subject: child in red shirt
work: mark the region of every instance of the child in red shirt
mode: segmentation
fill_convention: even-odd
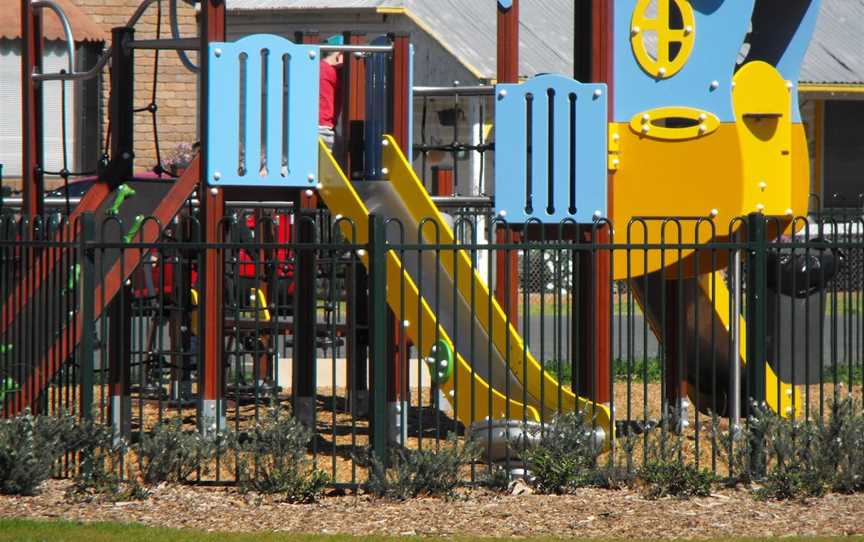
[[[319,135],[324,141],[328,148],[332,151],[335,138],[335,128],[341,111],[341,81],[339,72],[344,62],[343,52],[331,51],[322,54],[319,71]],[[344,41],[342,35],[334,35],[326,40],[324,44],[333,45],[342,45]]]

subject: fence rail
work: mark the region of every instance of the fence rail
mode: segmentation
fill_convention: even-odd
[[[724,473],[722,434],[747,423],[755,401],[797,422],[821,422],[841,398],[863,399],[864,289],[861,274],[847,269],[861,261],[864,241],[851,221],[842,234],[834,218],[795,220],[797,236],[774,220],[757,215],[741,218],[737,234],[692,242],[684,233],[693,223],[669,219],[680,232],[674,242],[651,239],[628,243],[621,226],[607,243],[597,235],[607,222],[539,229],[520,243],[488,243],[503,221],[476,209],[452,214],[458,245],[438,242],[432,225],[418,231],[387,217],[373,217],[368,224],[352,224],[323,212],[307,213],[293,207],[239,210],[224,220],[219,243],[204,244],[193,206],[168,225],[142,219],[132,225],[97,216],[30,218],[7,214],[0,222],[2,311],[0,351],[3,414],[10,416],[28,409],[49,415],[71,410],[105,424],[134,443],[168,420],[177,420],[186,431],[214,432],[201,425],[214,417],[202,411],[205,380],[216,379],[222,400],[215,433],[246,434],[274,410],[292,416],[315,431],[307,453],[340,486],[364,482],[363,449],[385,456],[391,448],[437,449],[449,434],[481,443],[484,459],[464,476],[475,481],[487,464],[518,466],[525,428],[546,427],[567,411],[580,410],[613,462],[626,455],[630,466],[645,461],[653,438],[678,440],[681,461]],[[518,318],[512,321],[485,288],[496,281],[496,253],[519,252]],[[224,272],[222,300],[202,300],[197,281],[207,254],[215,252]],[[221,372],[205,375],[199,338],[214,331],[222,334]],[[199,480],[230,483],[237,480],[230,453]],[[611,290],[594,291],[598,261],[610,260]],[[222,302],[224,322],[203,322],[202,305]],[[727,270],[738,253],[743,261],[740,285]],[[154,243],[139,242],[153,228],[162,231]],[[666,262],[665,270],[649,270],[648,260]],[[370,229],[369,240],[343,235]],[[453,351],[449,358],[430,346]],[[600,335],[604,319],[611,332]]]

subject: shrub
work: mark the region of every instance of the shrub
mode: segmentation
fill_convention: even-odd
[[[860,404],[848,397],[831,405],[831,413],[827,425],[822,426],[816,441],[817,445],[814,457],[821,475],[826,480],[833,492],[852,493],[864,491],[864,420],[864,416],[860,409]]]
[[[527,468],[532,474],[531,483],[539,493],[564,494],[584,486],[605,485],[607,480],[597,468],[597,459],[601,450],[596,441],[593,430],[581,413],[568,413],[559,416],[539,431],[539,438],[536,445],[527,447],[521,454]]]
[[[35,416],[27,412],[14,418],[0,420],[0,494],[31,495],[35,493],[40,485],[51,476],[52,467],[57,459],[64,453],[72,450],[76,423],[74,416],[64,414],[59,416]]]
[[[643,487],[643,494],[646,498],[653,499],[668,497],[677,497],[684,498],[704,496],[710,495],[712,487],[717,478],[710,470],[700,469],[693,464],[685,463],[682,454],[683,438],[679,435],[674,435],[662,426],[659,435],[647,443],[645,462],[637,472],[637,476]],[[674,420],[675,416],[667,418]]]
[[[646,498],[653,499],[665,497],[686,497],[709,496],[715,479],[714,475],[709,470],[699,469],[694,465],[685,463],[675,460],[654,460],[645,464],[638,472],[638,476],[645,486],[644,494]]]
[[[460,444],[455,435],[450,434],[444,444],[437,450],[399,448],[391,451],[389,465],[384,465],[372,455],[368,460],[361,459],[359,463],[368,465],[369,475],[366,488],[377,496],[401,500],[419,496],[437,496],[452,497],[459,484],[459,472],[461,467],[476,461],[479,456],[479,449],[472,443]]]
[[[245,491],[255,491],[267,494],[281,494],[287,502],[306,503],[316,502],[322,495],[330,479],[326,473],[315,468],[306,455],[307,447],[314,433],[290,416],[278,416],[278,411],[273,411],[260,422],[243,438],[237,439],[233,444],[238,454],[238,473],[241,486]]]
[[[848,397],[831,405],[830,415],[825,422],[804,422],[782,418],[763,406],[756,406],[746,426],[736,438],[727,433],[722,436],[725,448],[734,450],[726,453],[726,463],[737,472],[730,480],[734,483],[741,481],[757,481],[760,485],[755,492],[758,497],[768,499],[788,499],[820,496],[827,490],[850,493],[864,490],[864,454],[860,453],[864,445],[864,417],[855,401]]]
[[[212,443],[204,440],[197,432],[184,431],[180,420],[165,421],[156,425],[151,433],[144,433],[136,449],[138,454],[141,478],[145,484],[157,484],[163,482],[184,482],[201,467],[205,466],[213,451]]]

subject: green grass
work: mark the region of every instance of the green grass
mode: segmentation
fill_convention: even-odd
[[[307,535],[264,533],[212,533],[190,530],[178,530],[117,523],[90,523],[86,524],[61,521],[16,520],[0,520],[0,541],[31,542],[52,541],[75,542],[223,542],[272,542],[279,541],[302,542],[369,542],[424,541],[447,540],[453,542],[483,542],[495,539],[475,537],[439,538],[413,537],[391,537],[373,536],[353,537],[345,535]],[[864,542],[864,537],[790,537],[783,540],[791,542]],[[772,539],[762,538],[706,539],[706,542],[754,542]],[[554,542],[562,539],[550,537],[532,537],[524,540],[540,542]],[[616,539],[605,539],[611,542]]]
[[[655,357],[651,357],[646,360],[641,358],[633,360],[628,368],[628,360],[615,359],[613,363],[613,372],[616,380],[621,381],[626,381],[629,368],[633,381],[638,382],[648,381],[649,382],[659,382],[661,375],[660,359]],[[567,385],[571,380],[572,372],[571,363],[562,361],[559,369],[557,362],[553,360],[545,361],[544,367],[555,379]]]

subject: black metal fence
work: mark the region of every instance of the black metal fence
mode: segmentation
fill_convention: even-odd
[[[519,244],[489,244],[492,232],[478,232],[477,212],[453,216],[458,245],[441,243],[387,217],[373,217],[363,228],[319,211],[310,214],[291,208],[239,209],[222,223],[220,243],[204,244],[193,203],[170,224],[138,219],[133,227],[111,218],[81,215],[69,220],[58,215],[35,219],[8,214],[2,221],[2,341],[0,345],[3,415],[11,416],[28,409],[48,414],[71,411],[102,421],[134,443],[164,420],[179,420],[186,431],[242,434],[274,408],[293,416],[316,431],[307,454],[339,484],[356,485],[365,479],[360,450],[369,447],[381,455],[393,447],[436,449],[449,433],[478,441],[485,452],[481,463],[517,464],[525,427],[543,427],[567,410],[581,410],[612,459],[626,453],[647,454],[650,438],[679,438],[682,461],[723,472],[721,433],[747,423],[753,399],[791,420],[821,422],[840,397],[863,398],[864,286],[858,274],[843,273],[845,265],[862,257],[861,221],[802,219],[783,221],[754,214],[733,223],[734,231],[705,242],[629,243],[618,228],[609,242],[598,236],[606,221],[587,226],[563,225],[535,231]],[[519,265],[536,271],[522,274],[518,307],[499,307],[485,288],[496,280],[497,253],[519,252]],[[206,299],[202,279],[205,257],[218,255],[220,284],[217,299]],[[227,460],[200,479],[230,483],[236,477]],[[220,348],[214,372],[203,347],[209,334]],[[206,304],[222,304],[223,322],[206,321]],[[369,227],[369,240],[344,234]],[[481,224],[502,224],[491,216]]]

